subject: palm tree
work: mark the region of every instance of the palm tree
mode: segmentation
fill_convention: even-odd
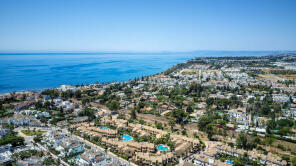
[[[233,149],[234,145],[231,141],[229,144],[230,148],[231,146],[231,152],[233,158]]]
[[[171,125],[171,131],[174,132],[175,120],[174,119],[170,119],[169,122],[170,127]]]

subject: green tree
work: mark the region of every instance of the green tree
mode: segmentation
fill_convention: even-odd
[[[45,101],[43,105],[43,107],[47,108],[45,109],[50,109],[51,107],[51,105],[49,101]]]
[[[42,95],[46,95],[50,96],[51,99],[56,98],[58,95],[59,97],[59,91],[56,89],[48,89],[41,92]]]
[[[0,140],[0,146],[3,145],[8,144],[12,144],[12,146],[24,145],[24,138],[22,137],[9,135],[1,139]]]
[[[171,131],[174,132],[174,128],[175,124],[176,124],[174,119],[172,118],[169,119],[169,124],[171,128]]]
[[[286,126],[284,127],[279,130],[279,134],[283,136],[287,135],[290,131],[290,127]]]
[[[247,135],[243,133],[240,133],[238,138],[236,140],[236,144],[238,148],[240,148],[247,149],[248,139],[247,140]]]
[[[43,135],[39,134],[37,135],[33,138],[33,139],[35,143],[37,143],[41,141],[42,140],[42,136]]]
[[[296,157],[294,156],[293,155],[290,159],[291,164],[292,166],[296,166]]]
[[[197,124],[199,129],[199,130],[204,131],[205,131],[206,126],[212,122],[212,120],[208,115],[204,115],[200,117]]]
[[[207,98],[206,101],[207,106],[210,106],[214,104],[215,100],[214,98]]]
[[[189,105],[186,110],[186,112],[190,114],[194,111],[192,107]]]
[[[157,129],[163,129],[162,123],[158,122],[156,122],[155,125]]]
[[[205,130],[205,131],[207,134],[209,140],[211,140],[213,135],[214,135],[213,126],[212,124],[207,124]]]
[[[124,91],[124,93],[128,96],[132,94],[132,89],[130,88],[125,88]]]
[[[183,121],[186,116],[185,112],[183,111],[185,110],[179,109],[175,109],[173,110],[171,115],[175,118],[177,124],[178,122],[180,125],[181,121],[182,123]]]
[[[35,104],[36,109],[44,108],[43,107],[43,105],[41,101],[39,99]]]
[[[78,99],[81,98],[82,92],[81,94],[81,90],[77,90],[76,92],[75,90],[74,97]]]
[[[131,119],[136,119],[137,117],[135,109],[132,109],[130,112]]]
[[[268,134],[269,132],[269,134],[273,133],[273,131],[276,127],[276,122],[274,120],[271,120],[267,121],[267,127],[266,128]]]
[[[88,120],[90,121],[94,119],[95,117],[95,110],[91,109],[93,108],[85,107],[87,108],[83,108],[85,109],[79,113],[79,116],[88,116]]]
[[[265,140],[265,144],[269,146],[270,147],[273,143],[275,141],[275,137],[274,139],[272,135],[271,137],[266,137]]]
[[[100,118],[97,118],[96,116],[94,124],[97,126],[101,125],[100,124]]]
[[[120,106],[119,102],[115,100],[110,101],[112,102],[107,103],[107,106],[110,110],[115,111],[119,110]]]
[[[88,97],[83,97],[82,100],[82,105],[87,105],[85,104],[90,102],[90,101]]]
[[[141,109],[145,107],[145,103],[141,101],[140,101],[137,106],[136,108],[138,113],[139,112],[140,112]]]
[[[44,165],[49,165],[47,166],[51,165],[55,165],[55,160],[52,158],[48,158],[50,157],[46,158],[45,158],[43,162]]]

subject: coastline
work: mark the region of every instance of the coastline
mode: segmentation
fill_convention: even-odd
[[[162,52],[158,53],[76,53],[16,53],[17,55],[13,53],[0,53],[0,55],[3,61],[0,65],[0,69],[4,71],[0,75],[0,94],[15,92],[34,91],[38,92],[47,89],[56,88],[63,84],[70,85],[91,84],[99,83],[122,82],[136,78],[148,76],[163,72],[173,66],[187,61],[193,58],[200,57],[206,58],[207,57],[245,56],[263,56],[272,54],[277,51],[200,51],[198,52],[174,53]],[[289,53],[294,51],[286,51],[285,53]],[[66,58],[62,57],[66,54]]]

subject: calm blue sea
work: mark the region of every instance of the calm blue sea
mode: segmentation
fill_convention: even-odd
[[[20,53],[10,54],[0,53],[0,93],[4,93],[13,91],[32,90],[38,90],[48,88],[58,87],[62,84],[70,84],[74,85],[84,83],[106,82],[115,81],[124,81],[138,77],[154,74],[165,70],[172,66],[190,59],[194,57],[217,56],[257,56],[270,54],[275,52],[254,52],[238,51],[234,52],[228,51],[196,51],[198,52],[182,53]]]

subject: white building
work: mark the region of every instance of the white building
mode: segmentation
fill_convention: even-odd
[[[77,91],[77,88],[71,85],[61,85],[59,89],[64,92],[65,91],[69,90],[73,92]]]

